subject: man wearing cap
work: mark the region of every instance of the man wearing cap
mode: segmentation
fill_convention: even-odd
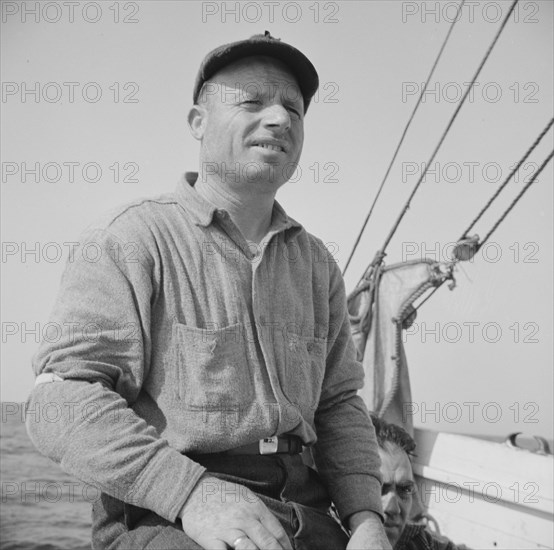
[[[83,234],[80,247],[94,243],[102,252],[93,264],[77,253],[67,266],[51,320],[68,331],[60,341],[43,342],[33,361],[37,382],[28,402],[35,408],[58,402],[64,415],[57,423],[27,421],[28,432],[39,449],[81,480],[94,485],[103,492],[93,506],[93,548],[326,549],[390,549],[382,524],[378,451],[371,422],[357,392],[364,380],[351,338],[344,286],[338,267],[322,243],[283,211],[275,199],[276,190],[290,178],[299,160],[303,142],[303,119],[318,84],[317,71],[303,53],[267,33],[215,49],[204,59],[197,77],[189,123],[192,135],[200,142],[199,173],[185,173],[175,192],[127,205],[101,220]],[[333,501],[343,526],[328,512]],[[78,327],[98,327],[94,338]]]

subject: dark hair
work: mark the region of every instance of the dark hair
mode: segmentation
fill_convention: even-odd
[[[369,413],[375,430],[377,440],[379,447],[384,448],[386,442],[388,442],[396,445],[402,449],[408,454],[412,454],[416,447],[415,441],[405,429],[395,424],[389,423],[379,417],[374,413]]]

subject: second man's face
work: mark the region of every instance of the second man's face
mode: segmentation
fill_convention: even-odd
[[[394,547],[400,536],[405,526],[410,514],[415,486],[411,464],[407,453],[396,445],[387,442],[384,449],[379,448],[379,453],[381,460],[381,473],[383,478],[382,495],[383,510],[385,515],[385,530],[390,543]]]
[[[231,187],[238,185],[255,186],[258,190],[274,192],[293,175],[301,154],[304,136],[303,122],[304,114],[303,98],[296,80],[282,63],[269,57],[248,57],[229,65],[203,86],[201,102],[206,111],[205,127],[202,138],[203,161],[213,163],[213,166],[207,166],[208,172],[217,170],[220,178]]]

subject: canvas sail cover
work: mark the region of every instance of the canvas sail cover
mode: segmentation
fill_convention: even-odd
[[[408,367],[402,339],[402,330],[410,326],[415,318],[414,302],[432,287],[438,286],[447,279],[452,279],[452,271],[444,264],[427,259],[422,259],[385,266],[378,262],[371,266],[361,281],[348,298],[348,306],[353,337],[358,351],[358,359],[363,363],[365,374],[365,384],[363,389],[359,392],[369,409],[387,421],[404,426],[413,436],[413,427],[411,415],[406,414],[405,405],[412,401]]]

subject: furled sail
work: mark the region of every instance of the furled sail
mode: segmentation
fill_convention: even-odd
[[[405,404],[412,402],[409,376],[406,357],[402,340],[402,330],[409,327],[414,320],[416,311],[412,304],[428,290],[441,284],[448,279],[452,279],[452,264],[446,264],[426,259],[422,259],[385,266],[380,262],[374,262],[355,289],[348,297],[348,305],[353,336],[358,352],[358,359],[363,363],[365,374],[365,384],[360,393],[368,408],[387,421],[401,425],[413,434],[411,415],[407,415]]]

